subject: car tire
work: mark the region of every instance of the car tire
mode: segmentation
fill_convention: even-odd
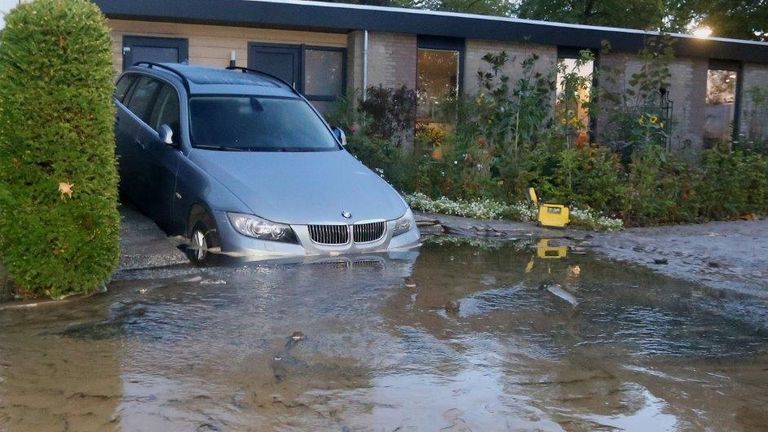
[[[205,213],[202,214],[192,215],[189,226],[191,226],[188,236],[190,244],[186,252],[188,257],[193,264],[200,266],[211,264],[216,256],[210,249],[219,248],[221,245],[218,233],[212,218]]]

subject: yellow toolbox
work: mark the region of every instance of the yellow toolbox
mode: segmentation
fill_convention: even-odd
[[[541,226],[550,227],[556,227],[563,228],[570,222],[569,215],[569,209],[567,206],[556,204],[540,204],[539,200],[534,188],[529,188],[528,193],[530,201],[538,208],[538,221]]]
[[[541,239],[536,246],[537,256],[540,259],[562,259],[567,257],[568,247],[566,246],[554,246],[550,245],[550,239]]]

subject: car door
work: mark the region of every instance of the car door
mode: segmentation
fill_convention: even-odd
[[[135,194],[131,189],[134,185],[129,181],[123,181],[123,179],[129,179],[135,170],[136,156],[132,151],[133,140],[131,127],[133,123],[126,104],[134,87],[134,85],[139,78],[137,74],[125,74],[117,81],[114,97],[116,107],[115,118],[115,129],[116,151],[118,164],[118,168],[120,179],[120,189],[121,195],[129,197]]]
[[[158,92],[150,117],[149,125],[153,132],[142,149],[146,156],[147,165],[145,169],[146,181],[149,186],[145,200],[147,207],[147,213],[162,226],[167,229],[172,226],[173,214],[173,203],[176,184],[176,176],[180,158],[183,157],[181,151],[180,114],[180,96],[174,87],[168,83],[163,83]],[[163,125],[169,126],[173,132],[173,144],[167,144],[162,141],[158,132]]]
[[[128,112],[124,118],[120,119],[120,123],[126,134],[125,141],[121,149],[121,159],[125,159],[123,163],[125,168],[121,173],[122,177],[121,181],[126,185],[125,190],[129,193],[128,198],[140,209],[147,213],[150,206],[147,193],[151,188],[147,167],[149,166],[148,155],[146,148],[151,141],[156,139],[157,134],[148,124],[151,113],[154,107],[154,102],[161,87],[161,81],[143,75],[136,84],[130,96],[127,104]]]

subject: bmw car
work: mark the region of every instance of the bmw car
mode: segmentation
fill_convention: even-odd
[[[290,86],[276,77],[246,68],[222,69],[176,64],[139,63],[125,71],[117,82],[114,98],[116,106],[116,135],[122,196],[135,205],[170,234],[188,238],[193,261],[204,262],[214,253],[251,257],[320,256],[409,250],[419,245],[419,234],[412,212],[399,194],[386,182],[345,150],[346,139],[343,131],[330,127],[312,105]]]

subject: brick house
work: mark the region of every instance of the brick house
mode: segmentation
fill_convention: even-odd
[[[361,89],[370,86],[407,87],[419,90],[418,117],[428,122],[434,105],[447,92],[477,93],[478,89],[477,71],[485,66],[481,59],[486,53],[504,51],[517,61],[510,61],[503,72],[515,80],[522,72],[519,61],[534,53],[540,56],[536,67],[548,71],[561,61],[571,61],[581,49],[591,49],[598,55],[590,67],[598,70],[610,67],[618,76],[618,85],[624,85],[642,64],[637,54],[651,33],[634,30],[418,10],[300,1],[245,0],[94,0],[108,17],[113,35],[116,73],[139,60],[166,61],[225,66],[232,61],[278,75],[300,91],[321,110],[329,110],[334,100],[350,88]],[[670,67],[671,84],[663,96],[673,104],[675,126],[672,148],[700,150],[708,139],[727,138],[734,134],[768,139],[768,108],[753,106],[750,94],[754,87],[768,87],[768,43],[728,39],[673,35],[675,58]],[[592,120],[598,131],[603,126],[600,109]],[[605,40],[612,46],[609,54],[599,54]]]

